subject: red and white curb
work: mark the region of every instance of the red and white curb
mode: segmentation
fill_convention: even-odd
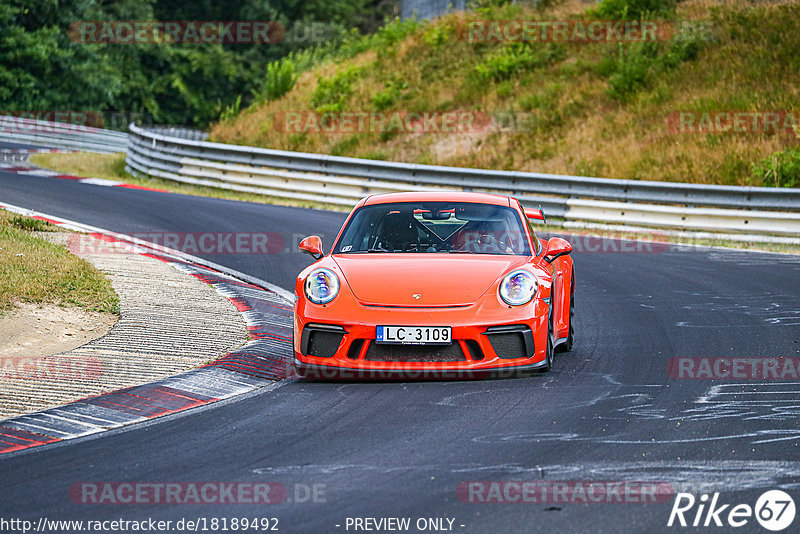
[[[230,300],[244,317],[251,339],[247,344],[202,367],[151,383],[115,391],[37,412],[0,421],[0,455],[101,432],[208,404],[273,385],[278,381],[293,375],[292,320],[293,312],[289,292],[235,271],[212,264],[177,251],[105,230],[0,202],[0,208],[47,221],[73,230],[88,233],[105,241],[121,241],[132,245],[135,252],[164,261],[211,285],[221,294]]]
[[[145,385],[128,388],[70,403],[66,405],[8,419],[0,422],[0,454],[12,452],[93,434],[197,407],[248,392],[275,382],[222,369],[207,367],[190,371]]]

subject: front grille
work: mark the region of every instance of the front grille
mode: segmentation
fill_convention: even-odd
[[[449,345],[390,345],[371,342],[368,348],[364,360],[372,361],[411,362],[445,362],[462,361],[466,360],[459,344],[455,342]]]
[[[307,355],[311,356],[327,358],[334,356],[344,335],[343,333],[318,330],[311,330],[309,333],[308,348]]]
[[[523,358],[528,356],[526,352],[525,341],[522,332],[508,332],[508,333],[486,334],[497,356],[503,359],[508,359]]]

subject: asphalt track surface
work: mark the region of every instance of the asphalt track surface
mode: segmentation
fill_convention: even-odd
[[[783,488],[800,504],[800,381],[696,380],[670,378],[666,365],[671,357],[800,357],[800,257],[683,247],[646,247],[634,252],[576,252],[576,344],[573,352],[558,355],[552,372],[520,379],[457,382],[337,383],[286,381],[280,387],[148,423],[0,457],[0,518],[84,520],[277,517],[281,532],[355,532],[346,528],[347,517],[409,517],[414,525],[418,518],[452,517],[455,532],[663,532],[699,529],[667,528],[673,497],[661,503],[463,503],[455,489],[470,481],[647,481],[669,483],[675,491],[720,492],[720,503],[753,505],[764,490]],[[0,172],[0,201],[124,233],[159,232],[277,232],[287,236],[323,233],[328,247],[344,214],[105,187]],[[288,489],[288,498],[279,504],[92,505],[73,502],[68,492],[73,483],[88,482],[278,482]],[[214,255],[207,258],[290,289],[295,275],[311,258],[289,250],[275,255]],[[311,484],[325,489],[315,502],[299,502]],[[765,532],[753,518],[737,532]]]

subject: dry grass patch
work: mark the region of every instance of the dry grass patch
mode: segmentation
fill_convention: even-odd
[[[0,209],[0,313],[11,309],[16,302],[47,303],[75,306],[94,311],[118,313],[119,300],[106,276],[85,260],[73,255],[63,246],[51,243],[37,236],[34,232],[53,230],[52,226],[44,222],[16,215]]]
[[[294,89],[275,101],[258,104],[237,118],[212,128],[213,140],[273,148],[420,163],[605,176],[611,178],[642,179],[761,186],[762,180],[753,165],[776,152],[797,150],[798,141],[794,135],[682,134],[670,132],[665,120],[672,111],[800,111],[800,4],[797,0],[773,4],[753,3],[743,0],[687,0],[676,3],[675,21],[707,25],[711,38],[684,35],[684,40],[658,43],[654,56],[638,43],[623,45],[622,59],[617,44],[565,43],[531,43],[521,52],[501,42],[467,43],[467,19],[526,20],[592,19],[597,5],[574,0],[556,1],[549,7],[539,10],[517,4],[488,9],[479,13],[456,13],[422,24],[398,43],[384,45],[378,40],[370,51],[350,60],[324,63],[301,76]],[[318,79],[333,79],[339,73],[358,68],[354,89],[343,97],[343,111],[373,111],[373,97],[393,82],[403,86],[386,111],[522,111],[534,113],[539,121],[536,131],[491,133],[477,140],[453,133],[447,141],[442,134],[290,134],[276,131],[272,122],[277,113],[287,110],[310,110]],[[476,69],[502,69],[502,54],[519,54],[522,67],[487,78],[476,74]],[[645,75],[636,75],[637,61],[647,66]]]

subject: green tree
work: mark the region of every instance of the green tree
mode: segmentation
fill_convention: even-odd
[[[70,39],[69,25],[79,21],[159,20],[230,21],[279,21],[287,27],[314,23],[327,25],[329,36],[337,39],[355,25],[373,23],[365,14],[371,4],[381,4],[376,0],[246,0],[242,2],[225,2],[169,0],[6,0],[0,4],[0,110],[8,112],[31,111],[82,111],[146,113],[157,123],[205,127],[241,97],[246,105],[263,83],[268,65],[294,51],[318,44],[302,38],[305,34],[299,32],[278,43],[224,44],[158,43],[112,44],[81,43]]]

